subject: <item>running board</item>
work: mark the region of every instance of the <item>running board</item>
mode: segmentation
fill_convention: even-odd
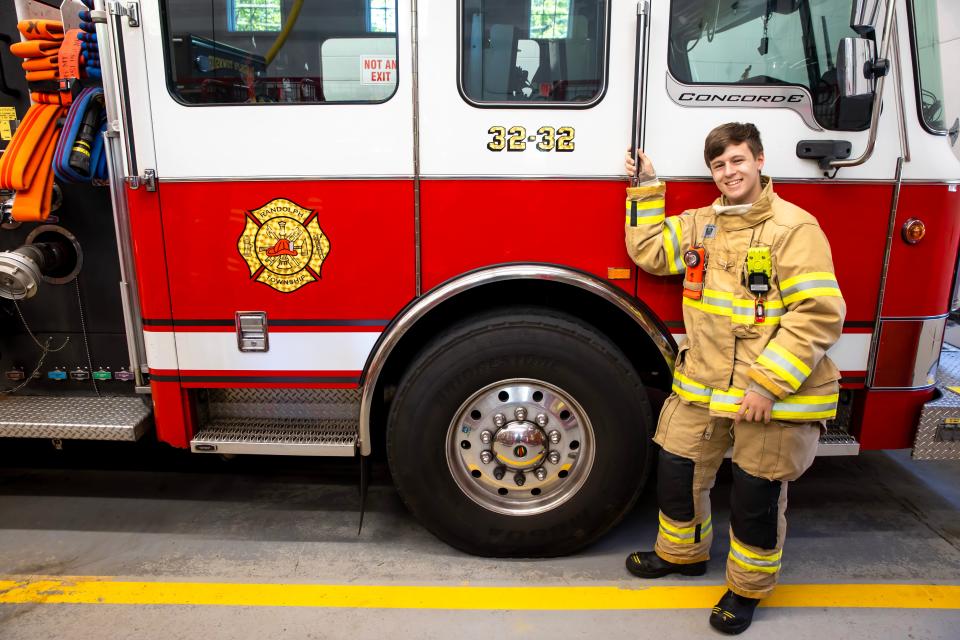
[[[318,456],[354,456],[357,449],[358,422],[352,420],[334,420],[299,418],[267,420],[255,418],[216,418],[207,423],[202,430],[198,431],[191,443],[191,452],[200,453]]]
[[[911,456],[919,460],[960,460],[960,349],[945,343],[942,348],[937,375],[937,388],[933,399],[923,406]]]
[[[136,441],[148,428],[153,411],[141,397],[105,397],[101,398],[68,396],[0,396],[0,437],[128,441]]]

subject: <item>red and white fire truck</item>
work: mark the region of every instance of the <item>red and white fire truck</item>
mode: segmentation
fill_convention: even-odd
[[[654,278],[634,267],[623,246],[624,150],[643,146],[668,184],[668,214],[708,203],[717,196],[700,153],[706,132],[723,121],[753,121],[763,133],[768,170],[780,195],[816,215],[828,237],[848,310],[842,337],[829,354],[843,372],[838,414],[821,441],[821,455],[915,446],[918,457],[960,458],[960,395],[935,379],[950,374],[957,353],[941,351],[948,314],[955,307],[960,218],[957,104],[948,101],[939,55],[943,29],[933,0],[98,0],[87,17],[98,48],[106,115],[103,139],[110,178],[101,184],[56,184],[48,220],[18,221],[8,200],[0,233],[0,360],[5,388],[0,401],[0,436],[54,439],[156,440],[199,453],[366,457],[384,451],[400,495],[426,528],[458,548],[484,555],[552,555],[575,551],[607,531],[630,508],[652,467],[650,436],[683,334],[680,278]],[[3,146],[30,104],[19,61],[3,53]],[[16,20],[60,17],[60,8],[39,0],[15,0],[17,12],[0,25],[8,43],[17,41]],[[66,0],[65,23],[84,6]]]

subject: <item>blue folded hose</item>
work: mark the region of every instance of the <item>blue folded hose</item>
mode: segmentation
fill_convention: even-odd
[[[82,123],[88,109],[94,108],[93,101],[98,101],[97,109],[103,106],[103,88],[91,87],[82,90],[75,98],[67,114],[54,154],[53,166],[56,177],[62,181],[73,183],[89,183],[95,180],[100,181],[109,179],[104,149],[103,134],[106,130],[107,121],[105,108],[101,110],[96,133],[89,145],[90,167],[90,175],[84,175],[69,165],[70,154],[77,144],[77,138],[80,133]]]

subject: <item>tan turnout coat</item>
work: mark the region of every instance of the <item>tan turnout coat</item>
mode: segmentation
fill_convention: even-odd
[[[684,274],[683,253],[692,246],[703,245],[707,254],[702,299],[682,298],[686,339],[680,346],[674,373],[673,390],[683,401],[709,407],[711,415],[728,417],[736,413],[745,392],[750,389],[774,399],[773,419],[791,421],[822,421],[836,416],[839,370],[825,353],[840,338],[846,308],[834,272],[830,246],[816,219],[804,210],[777,197],[771,180],[764,176],[762,197],[744,213],[718,213],[712,205],[665,218],[665,183],[629,188],[626,210],[626,247],[635,264],[654,275]],[[764,297],[766,320],[762,324],[755,321],[755,297],[746,286],[746,251],[753,246],[769,246],[773,270],[769,291]],[[713,205],[727,204],[720,198]]]

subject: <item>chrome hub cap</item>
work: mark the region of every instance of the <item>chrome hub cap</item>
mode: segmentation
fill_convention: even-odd
[[[511,379],[492,384],[475,393],[461,406],[449,427],[446,446],[448,467],[458,485],[473,501],[494,512],[510,515],[534,515],[550,510],[567,501],[581,488],[592,467],[595,449],[593,430],[588,417],[574,398],[560,388],[538,380],[526,379]]]

